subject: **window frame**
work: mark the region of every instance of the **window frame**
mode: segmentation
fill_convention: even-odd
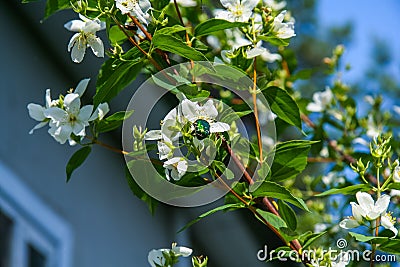
[[[0,210],[9,218],[13,221],[12,231],[10,241],[10,262],[12,267],[28,266],[28,245],[31,245],[46,257],[46,267],[72,267],[72,244],[73,244],[71,228],[67,222],[57,214],[43,201],[13,172],[0,160]]]

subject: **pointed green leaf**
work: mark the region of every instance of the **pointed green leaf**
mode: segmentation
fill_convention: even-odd
[[[304,210],[308,211],[308,208],[302,199],[296,197],[292,195],[290,191],[283,186],[271,181],[265,181],[253,192],[251,193],[253,197],[270,197],[286,201]]]
[[[289,124],[298,127],[301,131],[302,127],[300,115],[299,108],[297,104],[289,94],[284,90],[278,87],[274,86],[270,86],[261,90],[263,94],[267,100],[272,111],[281,119]]]
[[[378,250],[389,253],[400,255],[400,240],[398,239],[389,239],[388,241],[378,246]],[[394,258],[393,262],[395,262],[397,260]],[[395,256],[393,255],[387,255],[390,256]]]
[[[98,122],[97,127],[96,125],[96,130],[98,133],[102,133],[106,132],[111,131],[119,127],[120,127],[124,120],[130,117],[133,113],[133,111],[129,111],[125,112],[126,111],[119,111],[121,112],[117,112],[110,116]]]
[[[308,247],[321,237],[327,233],[327,231],[326,231],[319,233],[311,234],[308,236],[307,237],[304,241],[303,248],[304,249],[308,248]]]
[[[243,203],[236,203],[234,204],[228,204],[221,206],[218,207],[204,213],[199,216],[198,217],[187,224],[182,228],[178,231],[178,233],[183,231],[199,221],[204,218],[219,211],[232,210],[240,209],[245,207]]]
[[[288,227],[292,230],[296,230],[297,226],[297,223],[296,214],[290,206],[283,201],[282,200],[278,200],[278,207],[279,213],[284,221],[285,221]]]
[[[154,215],[157,204],[158,206],[158,201],[153,198],[146,193],[146,192],[142,190],[131,175],[128,169],[126,167],[125,173],[125,177],[129,187],[134,195],[146,203],[151,214]]]
[[[277,143],[273,163],[271,167],[271,177],[268,179],[275,182],[282,181],[288,179],[294,178],[304,170],[307,164],[307,158],[309,150],[312,144],[317,143],[312,141],[298,140],[291,141],[279,143]]]
[[[248,25],[248,23],[238,22],[230,22],[225,20],[219,19],[210,19],[204,22],[203,22],[196,26],[194,32],[194,36],[199,37],[205,35],[206,35],[219,31],[232,28],[239,27],[244,27]]]
[[[107,102],[117,95],[117,94],[133,81],[142,69],[142,58],[143,54],[139,50],[138,48],[134,47],[127,52],[122,56],[122,59],[116,58],[111,58],[104,63],[101,68],[99,72],[98,79],[96,85],[96,93],[93,99],[94,105],[96,106],[103,102]],[[143,50],[147,50],[149,46],[147,42],[143,42],[141,46]]]
[[[44,18],[48,18],[51,15],[58,11],[66,9],[72,8],[70,0],[47,0],[45,10],[45,14]]]
[[[321,197],[322,196],[332,195],[336,194],[349,195],[355,194],[356,192],[363,191],[367,191],[371,189],[372,188],[368,185],[364,184],[356,184],[358,185],[353,185],[341,188],[333,188],[331,189],[316,195],[317,196]]]
[[[66,173],[67,177],[66,182],[69,182],[70,179],[72,174],[74,171],[76,169],[84,162],[90,153],[91,151],[91,146],[86,146],[84,147],[83,147],[74,153],[68,162],[66,168]]]
[[[263,219],[264,219],[278,230],[281,228],[286,228],[287,226],[285,221],[281,218],[272,213],[259,209],[255,210],[260,214]],[[256,218],[263,222],[263,220],[256,215]]]
[[[154,47],[161,49],[161,50],[170,52],[195,61],[203,61],[208,59],[200,52],[189,46],[181,40],[171,35],[165,34],[160,34],[156,33],[153,37],[153,39],[152,39]]]

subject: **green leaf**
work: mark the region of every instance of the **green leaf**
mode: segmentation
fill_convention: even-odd
[[[161,49],[161,50],[170,52],[195,61],[203,61],[208,59],[200,52],[189,46],[181,40],[173,36],[165,34],[160,34],[156,33],[153,37],[153,43],[154,47]]]
[[[278,46],[288,46],[289,44],[290,38],[288,39],[282,39],[275,36],[265,35],[260,35],[262,36],[258,36],[257,39],[260,40],[266,41],[273,45]]]
[[[109,36],[110,42],[113,44],[122,44],[127,38],[123,31],[118,27],[120,26],[115,25],[111,27],[108,34]]]
[[[122,124],[124,120],[130,117],[133,113],[133,111],[129,111],[125,112],[126,111],[119,111],[121,112],[117,112],[110,116],[98,122],[96,129],[97,133],[102,133],[111,131],[117,128]]]
[[[389,239],[388,241],[378,246],[378,250],[389,253],[400,255],[400,240],[398,239]],[[394,258],[393,262],[397,261]],[[390,256],[392,255],[387,255]],[[394,256],[393,254],[392,256]]]
[[[272,111],[281,119],[289,124],[297,127],[301,130],[302,128],[300,115],[299,108],[297,104],[289,94],[284,90],[278,87],[274,86],[270,86],[261,90],[263,94],[267,100]]]
[[[272,213],[260,209],[256,209],[256,210],[261,216],[261,217],[277,229],[279,230],[281,228],[286,228],[287,226],[285,221],[281,218]],[[256,215],[257,219],[258,219],[262,222],[264,221]]]
[[[72,8],[70,0],[47,0],[45,10],[45,14],[44,18],[48,18],[51,15],[58,11],[66,9]]]
[[[157,31],[157,34],[163,34],[170,35],[178,32],[185,31],[188,29],[180,25],[175,25],[171,27],[166,27],[161,29]]]
[[[74,153],[68,162],[66,168],[66,173],[67,177],[66,182],[69,182],[70,179],[72,174],[74,171],[76,169],[84,162],[90,153],[91,151],[91,146],[86,146],[84,147],[83,147]]]
[[[142,54],[137,47],[133,47],[126,53],[122,57],[122,59],[116,58],[112,58],[106,61],[102,66],[99,72],[96,86],[97,88],[96,93],[93,99],[94,105],[96,106],[103,102],[107,102],[114,97],[130,83],[134,80],[141,70],[142,69],[141,58]],[[148,50],[148,43],[144,41],[141,45],[143,50]]]
[[[359,191],[367,191],[371,189],[371,188],[369,185],[365,184],[356,184],[358,185],[353,185],[341,188],[333,188],[331,189],[316,195],[320,197],[323,196],[338,194],[347,195],[352,195]]]
[[[312,144],[316,143],[316,142],[300,140],[295,140],[291,141],[279,143],[277,143],[273,163],[271,167],[271,177],[268,179],[275,182],[282,181],[288,179],[294,178],[300,173],[304,170],[307,164],[307,156]]]
[[[350,235],[356,239],[356,241],[363,242],[370,242],[376,244],[380,244],[386,242],[388,239],[388,237],[384,237],[366,236],[358,233],[350,232],[349,233]]]
[[[303,249],[306,249],[308,247],[318,239],[320,238],[328,232],[326,231],[319,233],[311,234],[304,240]]]
[[[297,226],[297,223],[296,214],[290,206],[283,201],[279,199],[278,204],[279,212],[282,218],[286,223],[288,227],[292,230],[296,230]]]
[[[219,31],[232,28],[239,27],[243,27],[248,25],[248,23],[238,22],[230,22],[225,20],[219,19],[210,19],[204,22],[203,22],[196,26],[194,32],[194,36],[199,37],[205,35],[206,35]]]
[[[190,227],[202,219],[206,217],[219,211],[234,210],[238,209],[243,208],[245,207],[243,203],[236,203],[232,204],[228,204],[220,206],[204,213],[199,216],[198,217],[187,224],[182,228],[177,232],[179,233]]]
[[[296,197],[292,195],[290,191],[283,186],[271,181],[264,181],[255,191],[251,193],[253,197],[270,197],[286,201],[304,210],[308,211],[308,208],[302,199]]]
[[[142,190],[131,175],[128,169],[129,168],[126,168],[125,173],[125,177],[128,184],[133,194],[147,204],[148,208],[152,215],[154,215],[155,210],[158,203],[158,201],[153,198],[146,193],[146,192]]]

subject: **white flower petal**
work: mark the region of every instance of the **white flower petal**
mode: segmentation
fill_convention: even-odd
[[[339,225],[340,227],[346,229],[350,229],[355,228],[361,225],[357,222],[358,221],[351,218],[347,218],[343,220],[339,223]]]
[[[185,118],[190,121],[193,122],[198,119],[198,107],[197,103],[191,101],[186,99],[184,99],[181,103],[182,113]]]
[[[352,209],[352,213],[356,221],[357,220],[358,222],[362,222],[364,217],[366,216],[366,212],[357,204],[353,202],[351,202]]]
[[[80,20],[73,20],[68,22],[67,22],[64,26],[67,30],[77,32],[81,31],[85,25],[85,22]]]
[[[81,97],[83,95],[87,88],[88,84],[90,80],[90,78],[85,78],[87,79],[83,79],[79,82],[74,91],[74,93],[79,95]]]
[[[80,110],[80,106],[81,104],[79,95],[74,93],[70,93],[72,94],[67,94],[64,99],[64,105],[67,112],[76,115],[78,115]]]
[[[308,104],[306,108],[308,111],[313,112],[319,112],[323,111],[323,109],[321,105],[314,103],[312,103],[312,102]]]
[[[210,123],[210,131],[211,133],[222,132],[228,131],[230,129],[230,125],[226,123],[220,122],[216,122],[214,123]]]
[[[212,100],[210,98],[204,105],[200,107],[199,106],[197,107],[199,115],[210,119],[214,119],[218,116],[218,112],[215,106],[214,105]]]
[[[107,102],[99,104],[95,111],[89,119],[89,121],[92,121],[96,119],[102,120],[109,111],[109,106]]]
[[[384,195],[380,197],[379,197],[374,206],[374,211],[375,211],[379,214],[386,213],[386,211],[389,205],[390,201],[390,196],[388,195]]]
[[[93,38],[88,38],[88,43],[91,48],[91,49],[95,56],[100,57],[104,57],[104,46],[102,40],[98,37],[94,36]]]
[[[357,191],[356,196],[357,201],[363,210],[367,212],[373,210],[374,206],[374,201],[371,195],[365,192],[358,192]]]
[[[150,251],[148,255],[148,260],[149,264],[153,267],[157,267],[157,265],[160,266],[164,266],[165,262],[165,259],[163,255],[163,252],[167,252],[170,251],[166,249],[162,249],[156,250],[154,249]]]
[[[76,38],[76,41],[73,43],[71,53],[71,57],[72,61],[76,63],[80,63],[83,59],[86,51],[86,43],[80,40],[83,38]],[[72,42],[72,39],[71,40]]]
[[[32,128],[29,132],[29,134],[33,134],[34,131],[43,127],[49,123],[47,122],[40,122],[40,123],[34,126],[34,128]]]
[[[37,121],[42,121],[46,118],[44,114],[45,109],[44,107],[37,104],[31,103],[27,106],[30,117]]]
[[[77,117],[79,121],[85,122],[87,124],[90,117],[92,113],[93,109],[93,105],[85,105],[80,109],[78,117]]]
[[[186,247],[180,246],[176,246],[172,248],[172,251],[176,254],[174,255],[180,256],[187,257],[191,255],[192,253],[192,249]]]
[[[57,107],[50,107],[50,108],[45,110],[44,113],[44,114],[47,118],[51,118],[54,122],[66,122],[68,118],[68,113],[64,110]]]
[[[145,134],[144,139],[145,140],[160,140],[162,138],[161,131],[162,130],[152,130],[150,131],[149,131]]]
[[[384,228],[388,229],[394,233],[394,236],[392,238],[396,237],[398,235],[398,231],[394,226],[394,225],[391,221],[389,217],[386,215],[382,215],[381,218],[381,224]]]
[[[73,132],[76,136],[80,136],[84,137],[86,135],[85,130],[85,126],[88,126],[83,122],[78,121],[74,123],[72,127],[72,134]]]
[[[50,89],[46,89],[45,100],[46,109],[47,108],[49,108],[52,104],[51,94]]]

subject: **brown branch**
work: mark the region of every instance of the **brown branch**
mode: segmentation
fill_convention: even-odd
[[[276,229],[270,224],[256,211],[254,207],[250,206],[249,205],[249,209],[259,218],[287,245],[293,250],[295,250],[301,256],[302,247],[298,240],[293,240],[288,243],[286,241],[277,229]],[[249,184],[251,185],[255,184],[253,180],[246,169],[237,157],[225,139],[221,139],[223,140],[223,144],[226,149],[236,165],[241,171],[243,175]],[[281,218],[281,217],[278,211],[275,207],[267,197],[262,197],[262,203],[268,211],[277,216]],[[309,259],[305,257],[301,257],[302,262],[306,267],[309,262]]]
[[[264,163],[263,162],[263,156],[262,141],[260,127],[259,119],[258,115],[257,102],[257,79],[256,62],[256,58],[254,58],[253,65],[253,88],[252,95],[254,110],[255,123],[257,134],[257,136],[259,151],[260,164]]]

